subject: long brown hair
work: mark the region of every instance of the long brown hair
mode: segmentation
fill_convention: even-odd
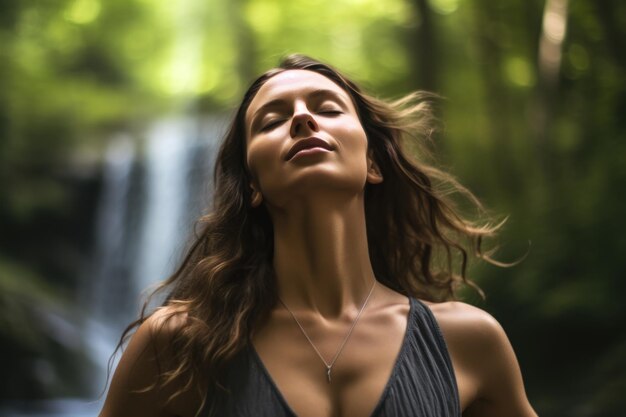
[[[301,55],[292,55],[254,81],[245,94],[221,146],[215,168],[215,189],[212,211],[198,220],[198,231],[179,268],[154,291],[170,290],[165,305],[169,317],[185,315],[184,324],[178,326],[173,341],[176,366],[166,370],[155,385],[166,384],[183,376],[186,383],[175,395],[189,389],[197,389],[210,416],[219,400],[227,395],[226,374],[230,362],[246,345],[256,324],[265,319],[278,300],[272,264],[273,250],[273,229],[270,217],[263,205],[253,208],[251,204],[251,176],[245,165],[246,156],[245,113],[260,87],[270,78],[284,71],[296,69],[314,71],[330,79],[347,92],[353,101],[368,139],[368,146],[385,180],[380,184],[366,186],[364,199],[369,253],[374,273],[379,281],[405,295],[432,301],[441,301],[454,298],[459,287],[472,284],[466,276],[469,258],[478,258],[493,262],[481,249],[483,238],[494,234],[500,226],[486,222],[479,201],[447,173],[435,167],[430,154],[433,119],[427,93],[414,93],[394,102],[377,99],[365,93],[354,83],[328,65]],[[481,225],[462,216],[453,203],[452,193],[462,194],[478,212]],[[123,345],[133,329],[148,319],[145,302],[140,318],[129,325],[122,335],[118,348]]]

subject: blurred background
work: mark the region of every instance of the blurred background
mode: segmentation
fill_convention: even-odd
[[[395,98],[417,88],[433,91],[446,98],[438,104],[442,128],[437,144],[443,164],[482,199],[494,214],[510,216],[500,240],[500,260],[514,260],[528,251],[525,261],[510,269],[476,266],[470,273],[488,295],[485,301],[470,292],[465,299],[491,312],[505,327],[520,360],[529,398],[541,416],[622,416],[626,407],[626,225],[626,2],[615,0],[179,0],[5,0],[0,3],[0,416],[97,416],[99,395],[105,387],[107,361],[124,326],[138,314],[141,290],[167,276],[175,264],[199,214],[210,200],[210,174],[217,145],[233,108],[254,76],[275,65],[285,53],[302,52],[337,66],[378,96]]]

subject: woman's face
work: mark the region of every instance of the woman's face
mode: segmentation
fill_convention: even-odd
[[[294,197],[309,195],[317,190],[362,192],[366,182],[380,182],[370,168],[372,164],[367,155],[367,138],[350,96],[331,80],[316,72],[304,70],[287,70],[269,79],[260,89],[251,102],[246,113],[247,164],[254,178],[253,188],[261,193],[266,201],[271,205],[281,206]]]

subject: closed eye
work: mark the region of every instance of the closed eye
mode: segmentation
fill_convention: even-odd
[[[326,114],[333,115],[337,115],[342,113],[342,111],[338,110],[329,109],[327,110],[321,110],[317,112],[320,114]]]
[[[270,122],[263,126],[260,130],[264,132],[267,131],[268,131],[276,127],[284,122],[285,121],[281,119],[277,119],[277,120],[270,121]]]

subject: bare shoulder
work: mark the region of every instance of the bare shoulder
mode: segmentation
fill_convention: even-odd
[[[503,343],[508,343],[508,339],[500,323],[491,315],[485,311],[479,308],[463,302],[455,301],[438,303],[425,302],[433,313],[444,335],[447,342],[456,343],[463,342],[464,345],[471,344],[475,344],[482,348]]]
[[[433,303],[425,302],[434,314],[446,342],[454,366],[461,395],[465,394],[465,409],[464,416],[536,416],[526,397],[521,371],[514,351],[504,329],[492,315],[477,307],[461,302],[454,302]]]
[[[172,353],[171,349],[173,340],[185,327],[188,323],[188,317],[187,313],[173,308],[169,306],[165,306],[157,309],[137,328],[124,352],[124,355],[137,355],[150,356],[157,366],[164,367],[172,358]]]
[[[460,368],[468,376],[475,381],[486,372],[487,363],[494,363],[493,359],[500,357],[512,350],[508,337],[500,324],[492,315],[481,309],[466,303],[454,301],[439,303],[426,303],[433,313],[441,330],[456,368]],[[512,366],[509,362],[504,366]]]
[[[154,342],[158,344],[162,343],[169,344],[174,337],[187,326],[189,319],[187,312],[179,309],[175,309],[170,306],[165,306],[159,308],[146,319],[142,326],[145,326],[146,333],[152,338]]]
[[[162,307],[149,316],[136,330],[125,349],[114,373],[100,417],[147,416],[176,416],[194,415],[189,404],[194,404],[189,397],[192,393],[180,395],[176,400],[168,402],[168,398],[182,387],[182,383],[175,380],[170,383],[163,385],[158,384],[165,372],[174,368],[172,346],[172,341],[187,324],[188,318],[184,312],[177,311],[169,307]]]

